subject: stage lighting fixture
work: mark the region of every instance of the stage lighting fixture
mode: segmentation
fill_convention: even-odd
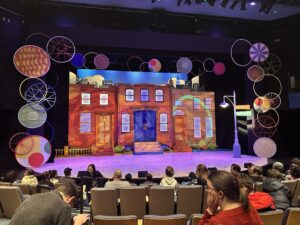
[[[238,4],[239,0],[234,0],[231,6],[229,6],[231,7],[229,8],[233,10],[237,4]]]
[[[229,0],[223,0],[221,4],[220,3],[221,7],[225,8]]]
[[[241,10],[246,10],[246,6],[247,0],[241,0]]]

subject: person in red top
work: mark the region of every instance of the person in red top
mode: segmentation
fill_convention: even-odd
[[[264,225],[258,214],[255,208],[251,207],[249,204],[247,196],[244,192],[240,192],[240,188],[238,180],[228,172],[219,170],[210,173],[207,180],[207,187],[206,191],[208,192],[207,203],[208,207],[198,225]]]

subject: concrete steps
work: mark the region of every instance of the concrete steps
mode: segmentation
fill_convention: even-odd
[[[161,147],[159,143],[157,142],[134,142],[134,152],[137,153],[158,153],[162,152],[161,149]]]

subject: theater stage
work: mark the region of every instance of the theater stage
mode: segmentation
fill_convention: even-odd
[[[95,164],[97,169],[106,177],[111,177],[114,170],[118,168],[122,170],[123,174],[130,173],[135,177],[137,177],[137,171],[146,170],[151,173],[156,177],[162,177],[164,174],[165,167],[169,165],[174,167],[175,172],[175,176],[186,176],[191,171],[195,171],[196,165],[202,163],[209,167],[215,167],[226,170],[230,169],[230,165],[233,163],[238,163],[243,169],[244,163],[249,162],[258,165],[262,165],[267,164],[267,159],[261,158],[254,156],[242,155],[242,158],[232,158],[232,151],[208,151],[206,152],[176,153],[170,153],[146,155],[140,155],[126,154],[114,156],[91,156],[69,157],[61,157],[55,158],[55,163],[48,163],[37,169],[34,171],[41,172],[52,169],[57,169],[59,176],[63,175],[63,171],[65,167],[69,167],[73,169],[72,176],[76,176],[78,171],[87,169],[88,164],[92,163]]]

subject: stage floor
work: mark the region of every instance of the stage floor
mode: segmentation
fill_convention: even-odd
[[[151,173],[156,177],[163,177],[166,166],[173,166],[175,172],[175,176],[187,176],[191,171],[195,171],[197,165],[201,163],[205,164],[208,167],[216,167],[219,169],[229,170],[232,163],[239,164],[243,169],[244,163],[249,162],[258,165],[263,165],[267,164],[267,159],[261,158],[254,156],[242,155],[242,158],[233,158],[231,151],[210,151],[206,152],[176,153],[170,153],[146,155],[138,155],[126,154],[114,156],[91,156],[69,157],[61,157],[55,158],[55,163],[48,163],[34,170],[38,172],[55,169],[58,171],[59,176],[63,176],[63,171],[65,167],[69,167],[73,169],[72,176],[77,176],[77,171],[86,170],[88,165],[92,163],[95,164],[97,169],[106,177],[110,178],[116,168],[121,169],[124,175],[127,173],[131,173],[133,177],[137,177],[137,172],[139,171],[146,170]]]

